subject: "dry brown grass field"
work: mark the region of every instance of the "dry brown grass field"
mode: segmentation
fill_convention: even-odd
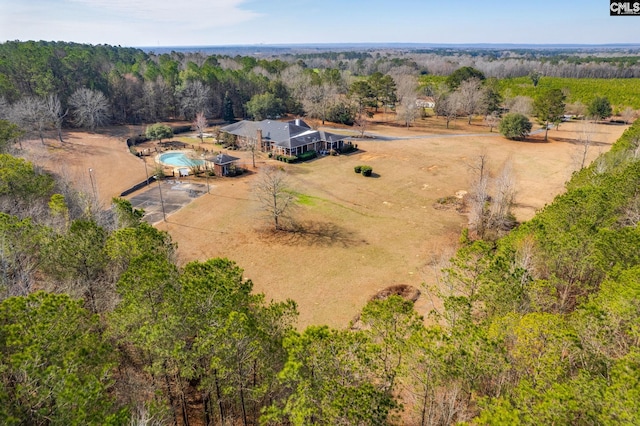
[[[235,151],[251,172],[240,177],[211,179],[211,193],[198,198],[155,226],[169,232],[177,244],[180,263],[223,256],[236,261],[253,281],[255,290],[274,300],[293,299],[298,303],[301,327],[312,324],[326,324],[336,327],[346,327],[372,295],[388,286],[404,284],[418,287],[433,280],[434,276],[429,264],[434,255],[455,247],[461,231],[467,223],[467,217],[453,209],[439,209],[438,200],[469,189],[472,178],[471,166],[481,154],[487,157],[491,171],[497,171],[506,160],[512,162],[517,186],[515,214],[519,221],[527,220],[564,189],[564,184],[580,163],[581,147],[576,142],[580,126],[576,123],[563,123],[558,130],[549,130],[549,142],[543,142],[541,133],[524,142],[509,141],[477,124],[469,126],[462,119],[446,130],[441,119],[429,118],[411,129],[385,124],[372,124],[366,131],[389,138],[357,141],[360,150],[354,154],[320,158],[303,164],[284,164],[260,155],[254,171],[248,153]],[[128,152],[123,139],[134,130],[112,130],[106,134],[69,133],[67,145],[48,140],[45,147],[36,140],[27,144],[31,159],[57,172],[65,163],[66,174],[88,189],[88,167],[92,168],[100,196],[106,206],[111,197],[145,177],[144,163]],[[281,166],[288,172],[292,190],[299,194],[299,201],[292,215],[300,232],[270,233],[268,223],[261,219],[260,209],[251,192],[260,168],[268,164]],[[589,153],[590,160],[608,149],[627,126],[598,124]],[[432,301],[424,292],[416,304],[419,313],[426,314],[432,307]],[[374,176],[367,178],[355,173],[353,167],[361,164],[372,165]]]

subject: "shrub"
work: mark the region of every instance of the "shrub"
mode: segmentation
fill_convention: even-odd
[[[361,166],[361,173],[362,175],[367,177],[371,176],[372,172],[372,167],[368,166]]]
[[[312,150],[311,150],[297,156],[298,159],[302,161],[307,161],[317,157],[317,155],[316,151]]]
[[[357,173],[361,173],[362,166],[360,165],[358,165],[354,167],[354,172]]]
[[[509,113],[504,116],[499,125],[499,130],[506,138],[514,140],[522,140],[531,132],[532,124],[527,117],[519,113]]]
[[[268,153],[268,158],[272,158],[273,157],[273,153],[271,152]]]

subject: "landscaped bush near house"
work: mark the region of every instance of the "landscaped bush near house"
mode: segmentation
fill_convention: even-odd
[[[281,161],[287,163],[293,163],[297,161],[299,157],[293,156],[281,155],[279,154],[275,156],[275,158],[276,160]]]
[[[357,145],[354,146],[352,143],[348,143],[343,146],[340,151],[341,153],[346,154],[357,150]]]
[[[354,172],[357,173],[361,173],[362,166],[360,165],[358,165],[354,167]]]
[[[372,167],[368,166],[361,166],[361,174],[368,177],[371,176],[372,172]]]
[[[297,156],[298,159],[302,161],[307,161],[317,157],[317,152],[313,150],[311,150],[306,152],[305,152]]]

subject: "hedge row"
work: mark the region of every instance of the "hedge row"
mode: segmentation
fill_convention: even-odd
[[[298,161],[298,157],[292,156],[290,156],[282,155],[279,154],[272,157],[276,159],[276,160],[281,161],[287,163],[293,163],[297,161]]]
[[[271,153],[268,154],[269,158],[274,158],[275,160],[282,161],[286,163],[294,163],[298,161],[307,161],[317,157],[317,152],[312,150],[301,154],[297,156],[293,156],[281,155],[280,154],[274,155]]]
[[[317,152],[313,150],[311,150],[297,156],[298,159],[302,161],[307,161],[317,157]]]

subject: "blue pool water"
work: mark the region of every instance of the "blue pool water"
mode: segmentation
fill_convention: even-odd
[[[176,166],[185,166],[189,167],[193,166],[202,165],[205,163],[204,160],[194,159],[188,158],[184,153],[180,152],[169,153],[161,154],[159,158],[160,162],[167,165]]]

